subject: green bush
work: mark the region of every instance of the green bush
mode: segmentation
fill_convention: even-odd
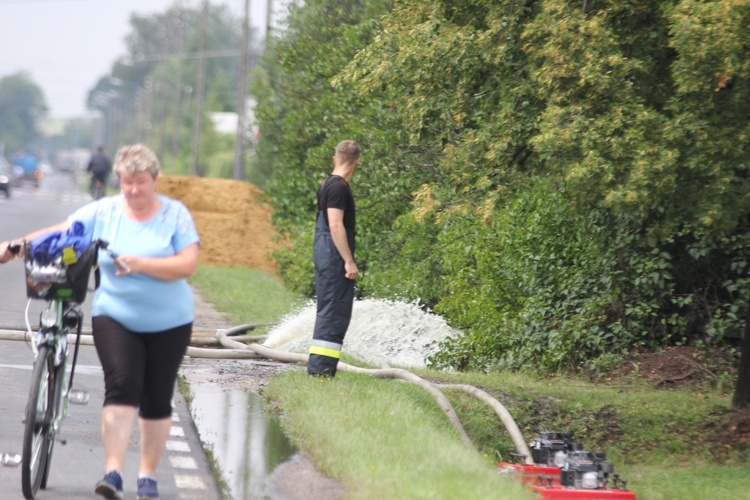
[[[580,210],[564,191],[548,181],[540,181],[518,196],[487,223],[476,217],[465,216],[462,225],[447,226],[439,239],[444,242],[441,257],[449,277],[445,295],[436,306],[436,310],[450,318],[453,324],[468,332],[465,336],[449,341],[432,361],[438,366],[479,369],[520,368],[552,371],[579,366],[586,360],[640,346],[651,348],[667,342],[685,326],[670,315],[668,329],[658,321],[665,310],[673,308],[674,285],[669,254],[655,249],[648,253],[632,251],[638,242],[625,220],[604,210]]]

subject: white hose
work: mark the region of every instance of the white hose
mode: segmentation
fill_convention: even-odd
[[[379,369],[371,369],[359,367],[340,362],[337,367],[342,371],[357,373],[363,373],[382,378],[397,378],[420,386],[432,395],[453,426],[458,432],[463,442],[469,446],[473,446],[450,402],[440,389],[457,389],[468,393],[487,403],[495,411],[507,430],[519,454],[524,455],[526,464],[533,464],[529,448],[512,416],[500,402],[485,391],[466,384],[445,384],[435,385],[404,369],[387,367]],[[190,357],[216,359],[254,359],[265,358],[288,363],[306,363],[309,355],[279,351],[255,343],[247,344],[240,341],[253,341],[255,336],[245,336],[229,338],[228,332],[236,335],[251,329],[258,325],[242,325],[228,330],[216,330],[216,340],[196,338],[192,340],[186,354]],[[0,330],[0,340],[26,341],[26,332],[15,330]],[[81,345],[94,345],[93,337],[89,335],[81,335],[80,341]],[[195,348],[193,344],[205,345],[218,343],[223,349]],[[75,341],[75,335],[70,333],[68,341]]]

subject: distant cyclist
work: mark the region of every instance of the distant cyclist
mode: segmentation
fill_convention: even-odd
[[[86,170],[92,174],[90,188],[90,193],[94,199],[98,199],[104,196],[109,176],[112,170],[112,166],[111,162],[104,152],[103,146],[98,146],[96,152],[92,156]]]

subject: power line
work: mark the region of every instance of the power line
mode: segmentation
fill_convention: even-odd
[[[226,49],[224,50],[215,50],[205,51],[187,52],[179,53],[179,52],[163,54],[152,54],[138,57],[132,60],[126,59],[120,62],[121,64],[128,65],[128,63],[133,64],[148,62],[165,61],[173,58],[184,59],[203,59],[210,58],[233,57],[238,57],[242,55],[241,51],[236,49]]]

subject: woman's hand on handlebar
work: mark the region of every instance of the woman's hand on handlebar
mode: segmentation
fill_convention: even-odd
[[[5,263],[17,257],[20,258],[23,254],[22,250],[24,245],[23,242],[14,241],[10,242],[0,242],[0,264]]]

